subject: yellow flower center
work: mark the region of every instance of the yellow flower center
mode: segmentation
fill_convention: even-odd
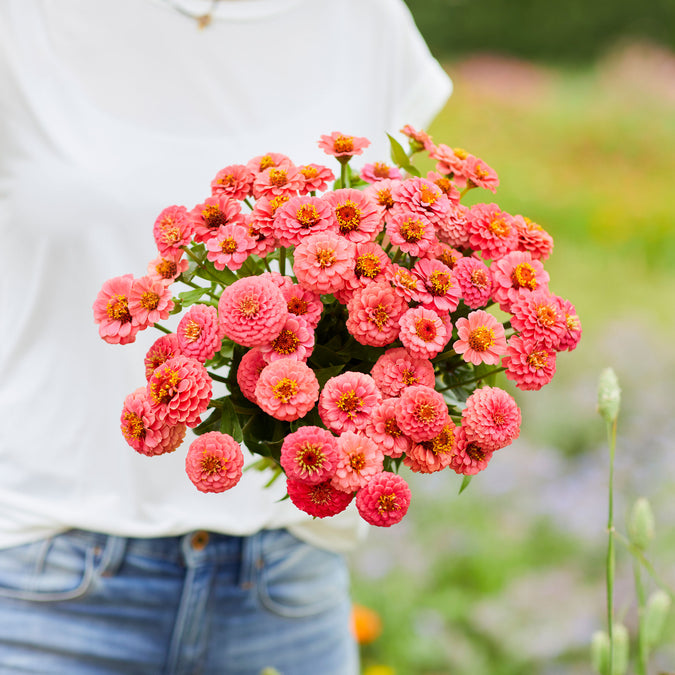
[[[350,456],[350,466],[354,471],[359,472],[364,469],[366,465],[365,457],[362,452],[359,454],[355,454]]]
[[[305,166],[300,169],[302,174],[306,180],[312,180],[318,176],[318,170],[314,167],[309,166]]]
[[[537,351],[531,353],[527,358],[527,362],[529,366],[536,370],[546,367],[548,360],[548,353],[545,351]]]
[[[296,220],[303,228],[308,229],[312,227],[318,223],[320,219],[319,213],[314,205],[310,204],[303,204],[296,210]]]
[[[382,178],[389,178],[390,167],[388,164],[381,162],[374,162],[373,173],[375,177]]]
[[[251,318],[257,315],[257,314],[260,309],[260,302],[257,297],[251,296],[243,297],[240,302],[238,308],[240,313],[247,318]]]
[[[389,209],[394,205],[391,189],[387,188],[382,188],[384,189],[379,189],[376,193],[376,200],[379,205]]]
[[[201,473],[209,476],[221,473],[224,467],[227,462],[226,458],[219,457],[208,454],[204,450],[200,463]]]
[[[409,243],[415,243],[421,240],[425,234],[426,228],[425,223],[419,219],[413,218],[409,218],[401,224],[399,229],[402,237]]]
[[[201,214],[206,226],[212,229],[214,229],[227,224],[227,220],[224,213],[223,213],[218,205],[208,205],[202,210]]]
[[[486,453],[478,446],[474,443],[468,443],[465,449],[466,454],[469,456],[471,460],[478,462],[483,461]]]
[[[555,324],[558,317],[557,311],[551,305],[545,304],[537,306],[536,313],[538,322],[542,327],[549,328]]]
[[[387,418],[384,424],[384,430],[386,434],[396,438],[400,437],[402,433],[396,421],[395,417],[390,417],[392,418]]]
[[[275,168],[270,168],[269,178],[270,184],[276,187],[280,187],[284,186],[287,182],[287,172],[285,169]]]
[[[404,369],[401,377],[402,381],[406,386],[410,386],[418,383],[419,379],[416,375],[415,371],[410,369]]]
[[[141,296],[140,301],[140,305],[145,309],[150,311],[156,309],[159,304],[160,296],[156,293],[149,291],[145,291]]]
[[[513,288],[526,288],[530,290],[535,290],[537,287],[536,274],[534,269],[531,264],[525,262],[517,265],[513,270],[511,274],[511,280]]]
[[[379,259],[374,253],[368,253],[358,257],[355,266],[355,272],[357,277],[365,277],[371,279],[375,278],[381,272],[381,264]]]
[[[452,286],[453,286],[450,273],[438,270],[434,270],[430,276],[429,280],[430,284],[430,293],[435,296],[444,296]]]
[[[483,352],[487,350],[495,344],[495,339],[494,330],[484,326],[480,326],[470,332],[468,342],[471,349],[477,352]]]
[[[461,148],[454,148],[453,151],[454,154],[458,159],[463,160],[467,159],[469,153],[465,150]]]
[[[237,242],[234,237],[230,236],[223,240],[220,245],[221,251],[226,254],[234,254],[237,250]]]
[[[429,206],[433,205],[438,198],[438,194],[429,186],[423,184],[420,189],[420,200],[425,204]]]
[[[498,216],[496,216],[490,223],[488,227],[491,232],[496,236],[500,238],[506,238],[510,233],[510,228],[505,219]]]
[[[284,376],[272,388],[272,392],[275,398],[285,403],[289,403],[298,391],[298,385],[296,381]]]
[[[389,494],[381,494],[378,498],[378,513],[390,512],[400,510],[401,506],[398,504],[396,496],[393,492]]]
[[[183,334],[186,340],[191,343],[196,341],[199,337],[201,333],[202,328],[198,323],[191,319],[186,323],[183,332]]]
[[[323,249],[317,249],[316,254],[316,259],[319,266],[323,269],[332,266],[336,262],[336,258],[334,250],[325,248]]]
[[[433,420],[437,417],[437,413],[435,408],[430,404],[425,402],[418,405],[415,409],[414,414],[417,420],[423,423],[429,422]]]
[[[122,324],[131,321],[131,315],[128,308],[128,300],[126,296],[118,295],[114,295],[108,302],[106,309],[107,315],[110,319],[120,321]]]
[[[150,394],[153,400],[158,404],[165,404],[169,402],[176,393],[176,388],[181,379],[179,375],[176,371],[168,370],[160,374],[162,376],[152,381],[150,389]]]
[[[348,418],[353,418],[361,410],[363,403],[362,399],[358,396],[354,390],[350,390],[341,394],[336,401],[336,407],[341,411],[347,414]]]
[[[350,200],[349,200],[335,208],[335,214],[338,222],[340,234],[344,234],[357,230],[361,222],[362,214],[356,203]]]
[[[476,288],[481,290],[485,290],[488,286],[488,277],[486,272],[482,269],[476,269],[471,272],[470,277],[471,284]]]
[[[334,151],[338,153],[345,153],[352,152],[354,148],[353,137],[340,135],[334,140],[333,145]]]
[[[272,215],[274,215],[279,208],[291,198],[287,195],[279,195],[274,197],[270,200],[269,205]]]
[[[275,352],[279,354],[286,354],[286,355],[295,353],[300,342],[296,335],[291,331],[286,329],[282,329],[278,336],[272,341],[272,347]]]
[[[260,159],[259,166],[259,171],[263,171],[268,168],[276,166],[273,158],[269,155],[265,155]]]
[[[161,261],[156,265],[155,269],[158,275],[163,279],[172,279],[176,276],[177,272],[177,264],[173,261],[165,259],[161,259]]]
[[[146,433],[146,429],[144,424],[142,418],[135,413],[126,411],[123,417],[124,423],[122,430],[124,435],[127,440],[141,440],[145,438]]]
[[[380,304],[375,307],[369,311],[369,319],[371,323],[375,324],[378,330],[383,330],[382,329],[387,323],[390,319],[390,315],[387,309],[384,305]]]

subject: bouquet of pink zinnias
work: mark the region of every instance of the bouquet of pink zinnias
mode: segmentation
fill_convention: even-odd
[[[340,163],[339,179],[325,165],[296,165],[287,156],[271,153],[220,170],[212,181],[210,195],[192,209],[173,205],[161,211],[153,227],[158,254],[140,279],[129,274],[106,281],[93,306],[101,337],[109,343],[132,343],[138,331],[153,325],[163,331],[145,357],[146,384],[125,397],[121,418],[121,430],[130,447],[149,457],[176,451],[190,426],[197,435],[186,453],[186,473],[201,492],[220,492],[236,486],[245,464],[241,444],[262,457],[256,464],[285,474],[288,496],[298,508],[317,518],[336,515],[354,499],[360,515],[371,524],[388,527],[406,515],[411,491],[398,471],[402,463],[418,474],[450,469],[465,479],[486,468],[493,454],[520,435],[521,413],[512,396],[494,384],[501,371],[521,389],[538,390],[554,376],[557,352],[576,348],[582,329],[572,303],[549,292],[549,277],[542,264],[552,250],[553,240],[541,227],[522,216],[506,213],[495,202],[464,206],[460,199],[471,189],[497,190],[498,176],[485,162],[463,151],[434,143],[426,133],[405,127],[409,150],[390,137],[394,165],[374,162],[354,171],[349,162],[370,143],[367,139],[336,133],[320,137],[319,146]],[[437,164],[422,178],[412,159],[424,151]],[[174,332],[157,323],[181,312]],[[174,281],[188,287],[173,298]]]

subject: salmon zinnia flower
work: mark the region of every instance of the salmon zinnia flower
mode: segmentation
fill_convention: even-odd
[[[329,379],[324,386],[319,399],[319,412],[322,421],[328,428],[337,433],[348,430],[354,431],[364,428],[372,411],[378,406],[381,401],[382,397],[372,377],[364,373],[348,371]]]
[[[411,498],[411,491],[405,480],[399,475],[389,472],[381,472],[374,477],[362,488],[358,492],[356,498],[356,506],[362,518],[371,525],[383,527],[388,527],[400,522],[407,512]]]
[[[327,154],[340,158],[348,159],[355,155],[362,154],[363,150],[370,145],[370,141],[366,138],[347,135],[337,131],[327,135],[322,135],[318,143],[319,147]]]
[[[207,493],[219,493],[234,487],[239,481],[242,475],[244,459],[240,445],[228,434],[212,431],[201,435],[191,443],[186,458],[185,465],[188,476],[198,490]]]
[[[263,411],[275,418],[284,421],[292,421],[305,416],[315,406],[319,392],[319,383],[312,369],[303,362],[288,358],[284,358],[272,362],[261,371],[255,390],[255,395],[258,404]]]
[[[99,292],[93,306],[94,318],[99,325],[99,335],[105,341],[112,344],[127,344],[133,342],[139,330],[139,325],[134,323],[129,304],[133,283],[133,275],[129,274],[107,280]]]
[[[336,467],[338,452],[336,437],[327,430],[314,426],[304,426],[285,437],[281,448],[280,463],[288,478],[314,484],[323,482],[331,478]]]
[[[504,327],[497,319],[490,314],[482,310],[477,310],[470,313],[467,318],[459,318],[456,323],[459,339],[453,343],[453,348],[456,353],[462,355],[464,360],[477,366],[481,363],[492,365],[498,364],[502,355],[506,353],[506,340]]]

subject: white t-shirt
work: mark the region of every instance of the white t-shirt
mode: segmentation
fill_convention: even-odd
[[[229,493],[204,495],[196,490],[183,471],[186,445],[170,455],[150,458],[136,454],[124,441],[118,424],[124,396],[145,383],[142,357],[159,334],[151,329],[139,334],[135,345],[111,346],[100,340],[91,306],[104,280],[127,273],[141,277],[156,254],[151,227],[160,210],[175,203],[191,208],[210,194],[210,181],[219,169],[271,151],[285,153],[298,164],[317,162],[339,168],[316,147],[319,135],[337,131],[370,138],[373,144],[362,160],[388,160],[386,132],[395,133],[405,124],[427,125],[451,93],[450,81],[429,53],[403,3],[398,0],[225,0],[215,3],[212,23],[202,31],[185,12],[203,13],[213,5],[210,0],[4,0],[0,5],[0,436],[0,547],[17,544],[75,527],[127,536],[169,536],[200,528],[244,536],[263,528],[288,527],[305,539],[340,550],[354,541],[356,514],[314,521],[284,500],[284,479],[271,490],[261,489],[269,476],[251,470]]]

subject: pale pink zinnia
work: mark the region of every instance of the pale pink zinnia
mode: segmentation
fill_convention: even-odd
[[[408,511],[411,498],[411,491],[404,478],[399,475],[389,472],[382,472],[375,476],[362,488],[358,492],[356,498],[356,507],[361,517],[372,526],[389,527],[401,521]]]
[[[253,184],[252,192],[255,198],[266,197],[271,198],[275,196],[285,195],[291,197],[297,195],[304,185],[304,178],[297,167],[290,164],[285,166],[271,167],[256,175]]]
[[[322,192],[326,190],[329,182],[335,181],[335,176],[333,172],[330,168],[321,165],[313,164],[301,165],[298,168],[304,179],[304,184],[299,193],[303,195],[315,192]]]
[[[148,396],[154,412],[169,425],[184,423],[191,428],[200,423],[200,415],[205,412],[211,399],[212,389],[212,381],[203,365],[194,359],[182,355],[174,357],[155,369],[147,385]]]
[[[256,240],[250,236],[248,228],[244,225],[229,224],[219,228],[212,237],[206,241],[207,259],[212,262],[218,271],[227,268],[232,271],[238,270],[256,248]]]
[[[455,450],[455,424],[450,420],[435,437],[428,440],[412,444],[405,457],[403,463],[414,472],[427,474],[440,471],[449,466],[452,462]]]
[[[284,204],[290,200],[290,195],[281,195],[270,198],[263,197],[257,200],[251,212],[246,219],[249,230],[249,235],[259,239],[276,241],[274,230],[274,220],[277,212]]]
[[[134,323],[139,326],[141,330],[161,320],[167,319],[174,306],[171,290],[166,284],[148,275],[134,280],[129,296],[129,309]]]
[[[446,217],[451,207],[450,201],[445,193],[433,182],[421,177],[414,177],[403,181],[399,184],[393,196],[395,204],[393,212],[401,211],[405,213],[412,213],[423,217],[435,225]]]
[[[384,396],[391,397],[398,397],[408,387],[416,385],[424,385],[428,387],[435,387],[435,376],[433,364],[427,359],[415,358],[404,348],[400,347],[387,350],[379,357],[371,370],[371,374],[377,386]]]
[[[105,341],[112,344],[127,344],[133,342],[139,329],[138,325],[134,323],[129,304],[129,300],[133,284],[133,275],[129,274],[112,278],[106,281],[99,292],[93,306],[94,319],[99,325],[99,335]]]
[[[194,232],[193,236],[195,242],[205,242],[216,235],[219,229],[227,225],[237,224],[243,225],[244,217],[241,211],[241,204],[236,200],[225,195],[208,197],[204,202],[194,207],[190,213],[193,223]]]
[[[401,179],[402,177],[400,170],[396,167],[382,162],[376,162],[374,163],[368,163],[364,165],[361,171],[361,179],[368,183],[375,183],[387,179]]]
[[[542,343],[558,351],[560,343],[567,332],[566,318],[561,305],[562,299],[550,293],[545,288],[522,296],[511,304],[511,325],[525,341]]]
[[[344,159],[348,160],[351,156],[362,154],[363,150],[369,146],[370,142],[367,138],[348,135],[335,131],[328,135],[322,135],[318,143],[319,146],[326,154],[334,156],[340,159]]]
[[[468,216],[470,212],[469,207],[461,204],[452,207],[444,219],[439,222],[436,227],[436,232],[439,239],[451,246],[459,248],[469,248],[470,234],[468,222]]]
[[[453,148],[445,144],[439,144],[430,149],[429,156],[437,161],[436,168],[441,174],[450,175],[463,178],[464,168],[466,161],[470,155],[467,151],[461,148]]]
[[[401,180],[393,179],[385,179],[369,185],[364,188],[363,192],[376,206],[379,212],[381,225],[384,225],[384,220],[387,214],[394,206],[393,194],[397,188]]]
[[[421,278],[410,270],[397,264],[393,264],[386,272],[386,278],[395,288],[396,292],[404,298],[406,302],[419,302],[425,290]]]
[[[502,389],[495,387],[486,386],[475,390],[466,401],[466,407],[462,412],[462,424],[468,439],[475,442],[484,449],[495,451],[508,445],[520,435],[521,412],[512,396]]]
[[[382,347],[394,341],[397,337],[400,329],[398,321],[406,310],[407,305],[402,297],[394,292],[390,284],[385,281],[371,283],[356,290],[348,303],[348,317],[346,323],[347,330],[361,344],[378,347]]]
[[[287,304],[287,308],[289,313],[305,320],[309,329],[315,330],[320,320],[323,309],[323,305],[319,295],[297,284],[291,284],[281,289]]]
[[[343,188],[326,193],[324,199],[330,205],[333,227],[341,235],[350,241],[356,243],[372,241],[380,230],[381,226],[380,212],[376,204],[362,191],[349,188]]]
[[[469,155],[463,165],[463,176],[471,185],[483,188],[495,193],[499,184],[499,180],[496,172],[482,160],[472,155]]]
[[[147,352],[144,360],[146,380],[149,380],[155,369],[170,359],[181,354],[181,351],[178,336],[174,333],[170,333],[158,337]]]
[[[188,261],[184,256],[183,249],[163,256],[161,255],[154,259],[148,264],[147,271],[147,275],[166,284],[170,284],[174,282],[178,276],[188,269],[189,265]]]
[[[236,374],[237,382],[242,394],[249,400],[257,404],[257,400],[255,394],[255,389],[262,370],[269,364],[258,348],[253,348],[246,352],[241,359]]]
[[[290,158],[286,155],[281,153],[270,152],[263,155],[256,156],[247,162],[246,167],[248,169],[256,175],[272,167],[283,167],[290,166],[293,164]]]
[[[176,332],[182,354],[195,359],[203,363],[211,358],[221,349],[222,337],[218,313],[214,306],[202,304],[195,304],[184,314],[177,327]]]
[[[502,355],[506,353],[506,339],[504,326],[492,315],[482,310],[476,310],[465,317],[457,319],[456,324],[459,339],[453,343],[453,348],[456,353],[462,355],[463,360],[476,366],[482,363],[493,365],[498,364]]]
[[[442,395],[431,387],[420,385],[415,385],[405,388],[398,400],[396,408],[396,418],[400,429],[414,441],[419,442],[429,440],[438,434],[449,421],[449,415],[447,405]]]
[[[214,196],[225,196],[231,199],[238,200],[243,200],[251,194],[251,190],[254,174],[247,166],[241,165],[229,165],[219,171],[211,182],[211,191]]]
[[[364,433],[375,441],[377,445],[383,449],[384,454],[393,458],[401,457],[411,447],[411,441],[400,429],[396,421],[395,410],[397,399],[392,397],[383,400],[372,412],[365,426]]]
[[[337,433],[344,431],[355,431],[364,428],[372,411],[377,407],[382,400],[382,396],[372,377],[364,373],[348,371],[329,379],[324,386],[320,394],[318,410],[322,421],[327,428]]]
[[[386,232],[392,244],[405,253],[415,257],[419,257],[428,251],[436,241],[434,225],[423,215],[397,210],[390,213],[386,225]]]
[[[268,342],[259,347],[262,354],[269,362],[283,358],[289,358],[306,361],[313,351],[315,340],[313,331],[304,319],[293,314],[289,313],[278,334]]]
[[[276,213],[274,220],[274,234],[280,245],[284,247],[294,246],[307,236],[330,229],[334,226],[330,204],[325,199],[309,196],[291,197]]]
[[[263,411],[275,418],[284,421],[292,421],[303,417],[315,406],[319,393],[319,383],[312,369],[303,362],[292,359],[285,358],[274,361],[263,369],[256,385],[255,394],[258,404]]]
[[[159,253],[163,256],[174,254],[184,246],[190,243],[193,232],[193,223],[185,206],[171,206],[166,208],[160,213],[155,222],[153,228],[153,234]]]
[[[286,302],[280,289],[273,282],[263,278],[254,276],[240,279],[225,288],[219,300],[218,309],[222,332],[232,340],[244,346],[253,347],[264,344],[276,336],[286,320],[288,314]]]
[[[281,447],[280,463],[288,478],[314,484],[323,482],[331,478],[335,470],[338,454],[337,439],[328,431],[316,426],[304,426],[286,436]]]
[[[437,313],[432,309],[419,306],[407,310],[401,317],[399,321],[400,328],[399,337],[404,346],[413,357],[431,359],[443,350],[450,337],[443,322]]]
[[[439,260],[431,259],[420,259],[415,264],[412,271],[422,282],[423,290],[418,296],[421,303],[425,305],[431,305],[441,314],[454,311],[458,306],[461,295],[461,288],[454,277],[453,271]]]
[[[566,350],[571,351],[575,349],[580,340],[582,332],[581,322],[574,306],[570,301],[560,298],[560,309],[565,318],[565,323],[566,329],[558,346],[558,351]]]
[[[353,498],[353,493],[349,493],[336,489],[329,481],[313,484],[289,478],[287,482],[287,490],[290,500],[297,508],[315,518],[331,517],[345,510]]]
[[[125,397],[120,421],[123,435],[128,444],[136,451],[147,456],[152,456],[160,453],[155,450],[162,440],[162,433],[163,421],[157,417],[148,399],[146,388],[142,387]]]
[[[480,260],[472,256],[467,256],[459,259],[454,267],[453,272],[456,280],[460,287],[463,301],[469,308],[476,309],[486,306],[490,300],[492,294],[493,282],[491,269]]]
[[[334,232],[328,231],[306,237],[295,249],[293,270],[299,283],[304,287],[318,294],[329,294],[342,289],[354,277],[354,268],[355,245]]]
[[[352,284],[352,290],[377,280],[381,280],[386,278],[392,266],[390,258],[381,246],[374,242],[361,243],[356,245],[356,253],[354,265],[354,271],[355,277]]]
[[[492,294],[493,298],[499,305],[501,310],[509,313],[512,303],[524,295],[539,290],[548,288],[549,276],[540,261],[533,258],[529,252],[514,251],[493,262],[491,269],[494,284]]]
[[[203,434],[192,442],[187,453],[185,464],[186,471],[190,479],[199,491],[206,493],[219,493],[232,488],[238,483],[242,475],[244,459],[240,445],[229,435],[214,431]]]
[[[520,215],[515,215],[514,221],[518,234],[518,250],[530,252],[534,259],[545,260],[549,257],[553,249],[553,239],[549,233],[544,230],[541,226],[535,223],[528,218]]]
[[[486,468],[493,455],[493,451],[482,447],[476,441],[469,441],[466,437],[466,433],[464,427],[458,427],[455,432],[455,449],[450,468],[458,474],[463,475],[475,475]]]
[[[518,241],[518,232],[511,215],[501,210],[497,204],[477,204],[472,207],[467,215],[467,224],[469,232],[469,245],[476,251],[480,251],[485,259],[495,260],[502,257],[508,253],[517,249]]]
[[[461,195],[454,183],[446,176],[434,171],[429,171],[427,174],[426,179],[436,185],[446,196],[450,202],[451,208],[456,207],[459,203]]]
[[[337,445],[338,451],[335,472],[331,479],[332,485],[336,488],[345,492],[352,492],[364,486],[370,478],[383,470],[383,463],[384,455],[382,449],[371,439],[364,434],[352,431],[344,431],[337,439]]]
[[[518,388],[522,390],[538,390],[551,381],[556,371],[556,350],[543,344],[524,340],[518,336],[512,336],[509,340],[506,354],[502,362],[506,369],[505,374],[507,378],[513,380]]]

